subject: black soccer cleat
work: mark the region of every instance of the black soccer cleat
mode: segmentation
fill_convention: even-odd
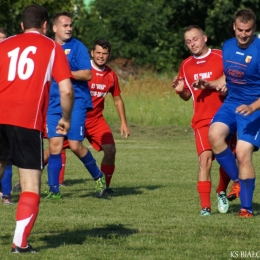
[[[13,245],[11,251],[13,253],[36,253],[36,252],[29,243],[28,246],[25,248],[23,248]]]

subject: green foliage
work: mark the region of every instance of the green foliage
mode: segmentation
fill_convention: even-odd
[[[151,0],[147,1],[139,0],[110,0],[109,2],[102,0],[85,1],[81,0],[58,1],[52,0],[39,0],[35,2],[44,6],[48,9],[51,16],[61,11],[68,11],[73,14],[74,26],[74,36],[84,42],[90,50],[95,39],[100,38],[106,38],[111,42],[113,51],[113,58],[121,57],[133,60],[140,66],[149,66],[159,71],[167,71],[178,70],[181,60],[187,57],[189,53],[183,42],[183,31],[189,24],[198,24],[203,28],[208,36],[208,43],[210,47],[221,48],[224,40],[233,36],[232,26],[234,14],[237,10],[245,7],[252,8],[255,12],[258,18],[260,14],[260,0],[190,0]],[[0,0],[0,25],[6,28],[9,35],[20,33],[21,10],[26,6],[32,2],[28,0]],[[84,2],[88,2],[87,9]],[[260,26],[260,20],[257,25]],[[51,32],[50,36],[54,36]]]

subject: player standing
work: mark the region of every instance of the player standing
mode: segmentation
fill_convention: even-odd
[[[72,24],[72,20],[70,14],[66,12],[56,14],[53,18],[53,30],[55,34],[55,41],[61,45],[68,59],[73,77],[72,83],[75,91],[75,99],[71,121],[71,127],[67,135],[69,146],[75,155],[79,158],[96,182],[96,194],[99,198],[103,196],[106,188],[105,181],[103,174],[96,165],[96,162],[91,153],[82,143],[84,139],[84,127],[87,111],[92,108],[92,103],[89,89],[87,83],[92,78],[90,59],[88,50],[81,41],[71,37],[73,29]],[[61,116],[60,97],[56,87],[57,83],[53,80],[50,91],[50,98],[47,116],[47,129],[49,141],[48,177],[48,183],[50,187],[46,199],[60,199],[61,195],[59,191],[59,176],[62,165],[61,153],[63,148],[64,140],[64,136],[57,134],[55,129],[57,122]]]
[[[201,209],[200,216],[207,216],[211,215],[211,204],[210,200],[211,186],[212,186],[210,173],[212,165],[212,160],[213,156],[211,146],[208,139],[208,132],[211,121],[216,112],[223,102],[225,96],[213,89],[203,90],[197,89],[192,87],[192,83],[198,78],[209,79],[213,80],[219,78],[223,73],[222,55],[221,50],[211,49],[206,45],[207,37],[199,26],[191,25],[185,31],[184,36],[185,44],[193,55],[182,61],[178,77],[175,77],[173,81],[173,86],[179,95],[183,100],[188,101],[192,96],[193,100],[194,113],[192,120],[192,127],[194,130],[197,152],[199,161],[199,165],[197,189],[200,197]],[[229,205],[226,195],[226,189],[229,183],[230,179],[223,170],[222,168],[219,169],[220,181],[217,190],[218,208],[221,213],[225,213],[228,211]]]
[[[47,32],[49,19],[47,9],[34,3],[23,10],[21,25],[24,33],[11,37],[0,43],[0,107],[1,111],[0,116],[0,176],[2,177],[8,157],[12,164],[18,167],[19,174],[22,191],[18,204],[16,214],[16,227],[13,239],[12,252],[17,253],[35,252],[27,241],[38,214],[40,199],[40,182],[43,165],[43,141],[42,137],[44,121],[46,114],[49,96],[49,88],[52,76],[58,83],[57,91],[59,89],[61,98],[62,116],[57,123],[56,131],[61,134],[66,134],[70,126],[70,117],[74,99],[73,90],[70,79],[71,75],[67,59],[59,45],[52,40],[44,36]]]
[[[101,170],[105,176],[107,189],[105,190],[109,193],[113,193],[113,190],[109,188],[110,182],[115,169],[115,160],[116,148],[112,132],[103,115],[105,98],[108,93],[112,95],[117,112],[121,121],[120,132],[126,139],[131,134],[127,123],[124,103],[120,94],[121,92],[119,85],[118,78],[115,72],[108,66],[106,64],[111,54],[111,46],[109,42],[102,39],[97,39],[94,43],[91,53],[92,58],[91,62],[92,68],[92,78],[88,83],[90,91],[92,97],[93,109],[87,113],[87,119],[85,125],[85,136],[93,147],[98,151],[103,151],[104,155],[101,164]]]

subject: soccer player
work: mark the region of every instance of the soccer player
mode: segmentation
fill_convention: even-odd
[[[72,20],[70,14],[66,12],[56,14],[53,18],[53,30],[55,34],[55,41],[61,45],[68,59],[73,77],[72,83],[75,91],[75,100],[72,114],[71,127],[67,135],[69,146],[75,155],[79,158],[96,182],[96,196],[99,198],[103,196],[106,188],[105,181],[103,174],[96,165],[96,162],[91,153],[82,143],[84,139],[84,127],[87,111],[93,108],[89,89],[87,83],[92,77],[91,67],[89,54],[87,49],[82,42],[72,37]],[[47,193],[46,199],[61,199],[61,194],[59,191],[59,175],[62,165],[61,153],[63,148],[64,136],[56,133],[56,125],[61,116],[60,97],[56,87],[57,83],[53,80],[50,91],[50,98],[47,116],[47,129],[49,141],[48,178],[48,182],[50,189]]]
[[[90,91],[92,97],[93,109],[87,113],[87,119],[85,125],[85,136],[95,150],[99,151],[103,150],[104,154],[101,164],[101,171],[104,173],[107,187],[106,192],[112,194],[113,190],[109,188],[110,182],[115,169],[115,157],[116,151],[115,144],[112,132],[103,115],[105,98],[108,93],[111,93],[118,114],[121,122],[120,131],[121,135],[124,135],[124,138],[128,138],[130,134],[130,130],[127,124],[124,102],[120,94],[121,92],[119,85],[118,78],[115,72],[108,66],[106,64],[110,57],[111,53],[111,46],[109,42],[102,39],[98,39],[94,43],[91,53],[92,58],[91,62],[92,68],[92,78],[88,83]]]
[[[193,100],[194,114],[192,120],[192,126],[194,130],[196,146],[199,160],[199,165],[197,189],[200,197],[201,209],[200,216],[207,216],[211,215],[211,207],[210,196],[212,183],[210,174],[213,156],[211,146],[208,139],[208,132],[210,123],[214,115],[223,102],[224,99],[225,89],[223,89],[219,92],[211,89],[207,90],[201,90],[192,87],[192,83],[198,78],[217,79],[223,74],[222,55],[221,50],[211,49],[206,45],[207,37],[199,26],[191,25],[185,30],[184,37],[185,43],[192,55],[182,62],[178,76],[175,77],[173,81],[173,86],[177,93],[183,100],[188,101],[192,95]],[[226,195],[226,189],[229,183],[230,179],[223,170],[222,168],[219,169],[220,177],[220,181],[217,190],[218,208],[220,213],[225,213],[228,211],[229,205]]]
[[[2,203],[6,205],[13,205],[13,202],[11,198],[12,182],[12,165],[8,164],[6,165],[5,171],[2,178],[0,182],[0,194]],[[4,28],[0,27],[0,42],[1,42],[7,38],[7,34]]]
[[[254,13],[251,9],[243,9],[238,11],[235,15],[233,26],[235,37],[226,41],[223,46],[224,76],[217,81],[209,82],[211,87],[226,84],[229,91],[224,103],[214,117],[209,132],[209,137],[212,148],[218,162],[229,175],[231,179],[239,177],[240,189],[240,197],[241,207],[238,213],[239,217],[252,217],[253,213],[252,202],[255,185],[255,172],[252,160],[253,152],[259,149],[260,143],[259,127],[260,115],[260,82],[260,39],[254,36],[256,25],[256,17]],[[229,147],[225,144],[225,138],[233,131],[237,131],[238,137],[236,148],[236,152],[237,166],[234,156]]]
[[[8,157],[12,164],[18,167],[20,181],[22,189],[17,208],[16,215],[16,225],[11,252],[16,253],[33,253],[35,252],[27,240],[33,227],[39,211],[40,195],[40,183],[43,166],[43,141],[42,137],[44,121],[46,114],[49,95],[49,88],[52,77],[58,82],[57,91],[59,88],[61,99],[62,115],[61,119],[57,121],[56,132],[65,135],[70,127],[70,119],[74,98],[73,89],[70,78],[72,77],[66,57],[61,47],[52,40],[43,35],[47,33],[49,19],[47,10],[43,7],[36,4],[32,4],[25,8],[22,15],[22,21],[21,26],[24,31],[24,33],[11,37],[0,43],[0,109],[3,113],[0,113],[0,177],[2,177]]]

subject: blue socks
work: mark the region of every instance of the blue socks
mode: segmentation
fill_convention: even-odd
[[[232,180],[233,181],[238,181],[238,168],[236,162],[235,156],[234,155],[229,147],[227,147],[227,149],[222,152],[218,154],[215,154],[216,159],[221,166],[228,175]]]
[[[50,154],[48,161],[48,165],[47,169],[48,173],[48,183],[51,192],[58,193],[59,191],[59,176],[62,165],[61,154]]]
[[[247,179],[241,180],[240,178],[240,196],[241,208],[245,209],[251,212],[252,214],[252,206],[253,194],[255,186],[255,178],[251,178],[253,179]],[[241,199],[242,197],[243,199],[243,200]]]
[[[83,163],[84,165],[87,169],[93,178],[95,180],[96,180],[102,177],[102,172],[101,172],[96,164],[96,160],[93,157],[90,151],[88,150],[87,154],[84,157],[80,158],[79,158]]]
[[[10,165],[6,165],[6,166],[3,177],[1,181],[2,187],[2,191],[3,195],[8,195],[10,196],[12,188],[12,165],[8,164]]]

